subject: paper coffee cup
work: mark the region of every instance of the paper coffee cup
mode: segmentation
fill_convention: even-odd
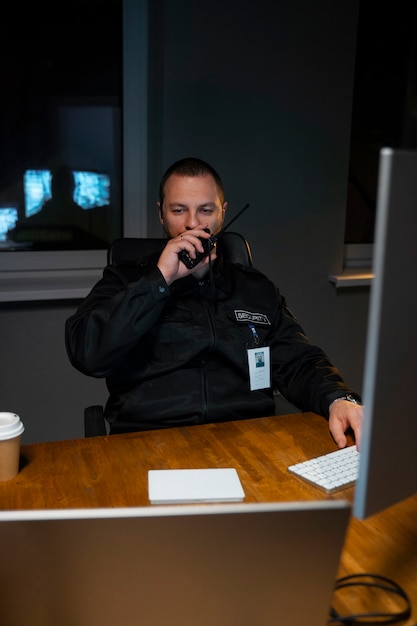
[[[20,438],[24,430],[24,426],[19,416],[12,412],[0,412],[0,481],[6,481],[16,477],[19,471],[20,451]]]

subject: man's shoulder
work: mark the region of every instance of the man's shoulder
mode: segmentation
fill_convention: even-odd
[[[260,270],[255,267],[251,266],[247,266],[237,263],[231,263],[227,265],[229,265],[230,271],[240,275],[244,278],[255,281],[262,282],[267,282],[273,284],[273,281],[264,273]]]
[[[250,267],[239,264],[228,264],[228,271],[231,281],[235,285],[235,289],[240,292],[248,292],[257,293],[259,298],[262,293],[266,297],[272,297],[275,299],[279,291],[274,282],[264,273],[255,267]]]

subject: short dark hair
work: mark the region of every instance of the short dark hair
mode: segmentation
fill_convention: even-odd
[[[201,159],[193,157],[187,157],[174,162],[165,172],[162,177],[159,188],[159,194],[160,208],[162,209],[165,193],[165,185],[169,177],[173,175],[194,177],[198,176],[211,175],[215,181],[220,197],[222,205],[224,201],[224,188],[222,180],[216,170],[208,163]]]

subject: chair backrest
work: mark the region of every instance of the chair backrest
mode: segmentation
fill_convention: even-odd
[[[167,241],[165,238],[135,238],[125,237],[113,240],[108,249],[107,256],[107,260],[109,264],[117,265],[125,261],[143,258],[156,252],[161,252]]]
[[[161,252],[167,242],[166,238],[133,238],[125,237],[116,239],[110,244],[107,256],[108,263],[117,265],[124,261],[135,259],[143,258],[156,252]],[[235,232],[231,232],[227,231],[220,236],[218,242],[218,246],[225,258],[234,263],[239,263],[247,267],[252,267],[252,253],[248,242],[243,236]]]
[[[252,267],[253,263],[251,248],[247,240],[241,234],[231,231],[226,231],[218,238],[218,244],[219,248],[226,259],[231,262],[241,264],[246,267]]]

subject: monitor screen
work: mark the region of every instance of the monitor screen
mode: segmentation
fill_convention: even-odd
[[[417,264],[417,152],[384,148],[380,153],[375,240],[374,275],[370,296],[363,390],[364,418],[360,452],[359,475],[356,484],[353,515],[362,519],[417,493],[417,408],[415,387],[417,370],[417,291],[416,286]]]
[[[90,171],[73,170],[74,182],[74,193],[73,198],[76,203],[86,210],[92,208],[105,206],[110,204],[110,179],[107,174]]]
[[[2,206],[0,204],[0,242],[6,241],[8,231],[15,227],[18,219],[18,210],[17,206],[12,206],[8,205]]]
[[[23,182],[25,217],[29,217],[39,212],[46,201],[50,200],[52,196],[51,187],[51,171],[47,169],[29,169],[24,172]]]

